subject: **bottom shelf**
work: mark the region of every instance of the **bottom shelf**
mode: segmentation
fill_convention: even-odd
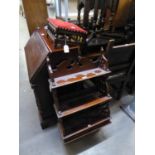
[[[65,143],[68,143],[75,140],[80,138],[91,133],[95,131],[101,127],[110,123],[111,123],[109,116],[108,118],[97,121],[96,122],[92,124],[88,124],[87,126],[82,128],[83,129],[79,129],[79,130],[74,132],[67,135],[64,134],[64,130],[62,124],[59,122],[58,124],[62,139],[63,139]]]
[[[100,128],[100,127],[109,123],[110,123],[110,112],[109,105],[107,102],[106,104],[102,104],[79,112],[69,116],[59,119],[59,124],[60,132],[64,141],[65,142],[69,142],[74,140],[82,136],[86,135],[90,132],[91,132],[96,129]]]

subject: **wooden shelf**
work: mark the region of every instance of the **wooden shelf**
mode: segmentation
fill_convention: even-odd
[[[76,113],[80,111],[85,110],[94,106],[101,104],[103,104],[110,101],[112,98],[108,96],[103,97],[99,98],[93,100],[89,102],[84,103],[80,103],[82,104],[76,107],[74,107],[70,109],[63,111],[59,111],[57,106],[56,105],[55,103],[54,106],[54,107],[58,118],[62,118],[69,115]]]
[[[85,127],[79,130],[69,134],[65,136],[64,135],[64,130],[62,124],[59,122],[58,124],[62,139],[63,139],[65,143],[67,143],[73,141],[82,137],[91,133],[95,131],[101,127],[110,123],[111,123],[110,118],[105,118],[107,119],[103,119],[96,122],[92,124],[89,124]]]
[[[54,78],[55,83],[53,84],[54,83],[50,83],[50,88],[52,89],[64,86],[78,82],[90,79],[92,78],[101,76],[109,74],[112,71],[108,70],[104,70],[98,67],[97,68],[91,69],[84,71],[83,71],[76,73],[68,75],[63,76],[56,78]]]
[[[67,75],[56,78],[54,78],[55,84],[55,85],[52,89],[54,103],[53,105],[59,121],[58,125],[59,127],[61,136],[65,143],[67,143],[77,139],[93,132],[97,130],[101,127],[110,123],[110,114],[109,105],[108,103],[112,100],[111,96],[107,96],[107,93],[105,84],[104,82],[101,86],[97,81],[102,78],[99,76],[103,76],[102,80],[105,80],[106,76],[111,72],[108,70],[106,71],[98,67],[97,68],[91,69],[90,69],[72,74]],[[95,80],[91,78],[96,78],[96,80]]]

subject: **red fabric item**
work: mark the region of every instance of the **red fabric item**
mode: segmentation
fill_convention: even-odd
[[[67,22],[57,19],[47,18],[49,19],[47,19],[49,23],[53,25],[53,26],[57,28],[64,29],[71,31],[83,33],[87,34],[87,31],[86,31],[78,26],[72,23]]]

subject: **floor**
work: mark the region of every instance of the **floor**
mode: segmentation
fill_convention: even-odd
[[[20,138],[20,155],[77,155],[75,154],[82,155],[104,155],[102,154],[109,155],[134,155],[134,148],[135,144],[134,143],[135,125],[132,119],[131,119],[120,109],[120,105],[124,103],[133,102],[135,98],[132,96],[126,96],[122,98],[119,102],[115,102],[111,107],[111,117],[112,123],[102,128],[97,132],[93,134],[87,136],[74,142],[65,145],[62,141],[58,130],[56,125],[45,130],[42,130],[39,123],[39,119],[37,111],[37,107],[35,103],[35,99],[31,88],[29,83],[25,59],[24,50],[24,46],[28,40],[29,36],[26,24],[25,18],[21,16],[19,17],[20,29],[19,56],[20,65],[19,63],[20,85],[19,92],[20,98],[19,105],[20,111],[19,115],[20,117],[19,122],[20,134],[19,132]]]

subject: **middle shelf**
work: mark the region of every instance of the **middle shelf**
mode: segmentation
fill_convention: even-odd
[[[62,118],[87,109],[95,106],[109,102],[112,99],[111,96],[107,96],[101,87],[101,84],[99,87],[99,84],[97,85],[94,84],[95,81],[89,80],[82,82],[79,85],[75,84],[71,87],[65,87],[63,91],[62,87],[61,89],[56,89],[58,90],[53,93],[55,93],[54,97],[55,101],[54,108],[56,112],[58,118]],[[55,97],[56,96],[58,97]]]
[[[94,106],[101,104],[103,104],[110,101],[112,98],[107,96],[99,98],[98,98],[91,101],[89,102],[83,103],[82,102],[80,106],[74,107],[67,110],[61,111],[59,111],[57,106],[55,103],[54,106],[55,110],[58,118],[61,118],[75,113],[80,111],[85,110]]]

